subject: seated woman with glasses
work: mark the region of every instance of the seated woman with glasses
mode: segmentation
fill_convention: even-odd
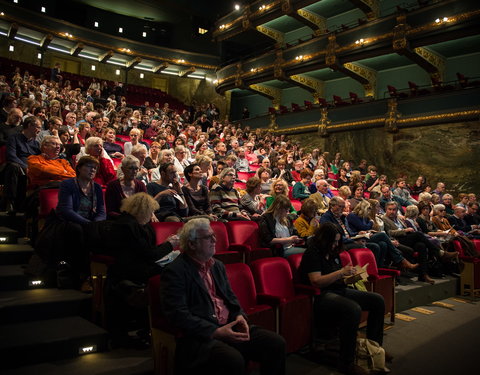
[[[105,196],[107,215],[111,218],[120,215],[120,208],[122,200],[134,194],[141,192],[146,192],[146,187],[144,183],[137,179],[135,177],[140,168],[140,162],[134,155],[127,155],[122,161],[120,165],[122,172],[122,177],[110,182],[107,186]]]

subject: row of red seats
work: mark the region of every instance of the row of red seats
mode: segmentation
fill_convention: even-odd
[[[459,259],[464,263],[464,267],[461,273],[460,281],[461,295],[469,294],[472,296],[480,296],[480,258],[466,255],[461,244],[457,239],[453,241],[455,251],[459,251]],[[474,239],[473,241],[475,245],[476,250],[480,253],[480,240]]]
[[[299,283],[298,276],[298,270],[303,254],[294,254],[287,259],[275,257],[259,259],[249,265],[238,263],[226,265],[226,271],[233,290],[246,314],[250,323],[261,326],[276,332],[284,337],[287,343],[287,353],[295,352],[313,342],[314,334],[313,298],[321,293],[320,289]],[[178,332],[173,331],[162,316],[160,305],[159,290],[162,276],[154,276],[149,282],[150,311],[154,357],[156,361],[155,368],[165,367],[168,363],[172,363],[174,337]],[[369,290],[377,292],[384,296],[386,304],[386,314],[390,314],[393,323],[394,317],[394,277],[399,273],[392,270],[385,270],[376,268],[375,258],[369,249],[354,249],[340,253],[342,265],[353,264],[363,266],[368,263],[369,282],[367,286]],[[362,316],[362,323],[366,321],[367,316],[365,312]]]

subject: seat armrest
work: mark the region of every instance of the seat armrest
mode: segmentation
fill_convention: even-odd
[[[231,251],[235,251],[243,253],[247,252],[251,250],[251,248],[249,245],[239,244],[230,244],[228,250]]]
[[[380,275],[389,275],[393,277],[401,276],[400,275],[400,271],[398,270],[383,268],[379,268],[378,270]]]
[[[315,296],[320,294],[320,289],[316,287],[308,285],[302,284],[295,284],[294,286],[296,293],[302,294],[306,294],[311,296]]]
[[[266,294],[259,293],[261,294],[257,294],[257,302],[260,304],[265,304],[274,307],[278,306],[284,302],[285,302],[285,298]]]

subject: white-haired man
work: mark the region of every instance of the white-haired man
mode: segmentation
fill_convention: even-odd
[[[275,333],[255,326],[249,326],[245,318],[244,313],[229,283],[223,263],[214,259],[216,239],[208,219],[200,218],[188,221],[180,233],[180,245],[183,251],[162,273],[161,290],[160,294],[165,315],[174,328],[181,330],[181,336],[177,339],[176,356],[177,373],[184,374],[198,373],[245,374],[246,361],[250,359],[260,362],[260,374],[285,374],[285,340]]]

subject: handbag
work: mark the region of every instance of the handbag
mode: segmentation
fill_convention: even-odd
[[[377,371],[387,373],[391,371],[385,365],[385,351],[376,341],[364,338],[357,338],[356,357],[355,361],[357,365],[368,371]]]

